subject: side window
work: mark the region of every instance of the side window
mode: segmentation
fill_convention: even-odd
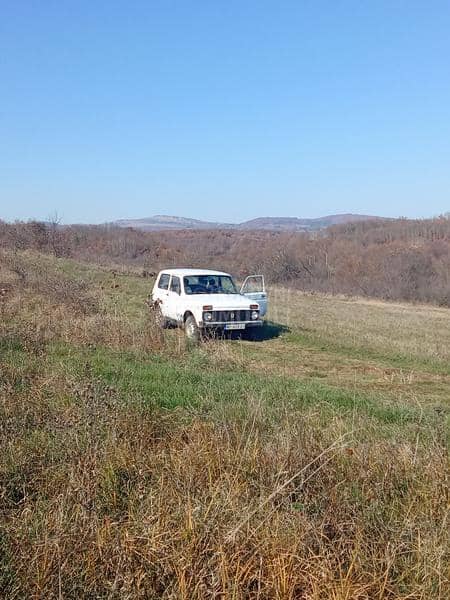
[[[179,295],[180,295],[181,291],[181,286],[179,277],[173,276],[172,275],[170,286],[170,291],[171,291]]]
[[[163,273],[160,277],[158,284],[158,288],[166,290],[168,290],[169,284],[170,275],[168,274]]]

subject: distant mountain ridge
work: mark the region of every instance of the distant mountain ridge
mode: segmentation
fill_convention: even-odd
[[[143,230],[178,229],[212,229],[226,227],[226,228],[234,226],[232,225],[210,222],[189,218],[173,216],[160,215],[156,215],[152,217],[139,219],[129,219],[119,220],[113,223],[121,227],[130,227]]]
[[[116,221],[112,224],[121,227],[129,227],[145,231],[172,230],[226,229],[243,230],[301,231],[313,231],[323,229],[334,225],[384,218],[375,216],[346,213],[346,214],[329,215],[317,218],[281,217],[260,217],[236,224],[206,221],[183,217],[160,215],[139,219],[124,219]]]

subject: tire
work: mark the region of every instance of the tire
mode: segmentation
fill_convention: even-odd
[[[160,306],[156,306],[154,310],[155,310],[154,318],[157,326],[162,329],[166,329],[168,327],[168,323],[164,316],[163,315]]]
[[[193,315],[188,315],[185,321],[184,326],[185,335],[188,342],[193,345],[198,345],[200,341],[200,331]]]

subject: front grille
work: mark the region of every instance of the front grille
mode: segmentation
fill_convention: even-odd
[[[215,322],[251,321],[251,310],[228,310],[226,311],[212,311],[212,321]]]

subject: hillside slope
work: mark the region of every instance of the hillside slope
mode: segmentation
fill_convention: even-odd
[[[0,590],[3,597],[74,597],[124,597],[193,598],[226,597],[231,589],[235,598],[296,598],[299,593],[310,598],[447,598],[450,592],[446,569],[449,559],[449,484],[450,310],[310,295],[279,287],[270,289],[271,313],[262,341],[210,340],[197,350],[186,350],[180,331],[156,329],[144,302],[152,284],[148,279],[32,252],[0,253],[0,369]]]

